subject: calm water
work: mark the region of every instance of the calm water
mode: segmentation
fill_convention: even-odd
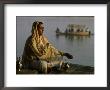
[[[91,37],[85,36],[56,36],[55,39],[56,47],[59,49],[64,50],[62,51],[67,52],[73,55],[74,57],[74,59],[73,60],[69,60],[69,62],[83,65],[94,66],[94,36],[89,36]]]
[[[88,36],[67,36],[63,35],[59,36],[56,36],[55,31],[58,26],[62,32],[63,31],[64,31],[66,26],[71,23],[74,24],[84,24],[88,26],[92,33],[95,31],[93,31],[94,29],[94,18],[92,17],[24,17],[20,16],[16,18],[17,22],[17,56],[22,56],[23,51],[25,43],[25,42],[27,38],[31,33],[31,30],[32,24],[35,20],[39,20],[44,22],[45,29],[44,33],[49,40],[53,45],[54,46],[58,49],[65,52],[72,54],[74,56],[75,56],[73,60],[69,60],[65,57],[64,59],[67,59],[69,62],[77,64],[92,66],[94,66],[94,36],[86,37]]]

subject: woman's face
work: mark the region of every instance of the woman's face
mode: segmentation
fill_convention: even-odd
[[[44,28],[43,24],[40,24],[37,28],[39,36],[40,35],[42,35],[44,30]]]

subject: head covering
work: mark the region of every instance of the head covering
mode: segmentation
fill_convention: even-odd
[[[31,31],[33,35],[34,31],[34,29],[35,31],[37,27],[36,26],[40,25],[38,24],[42,24],[44,23],[40,21],[37,21],[33,22],[32,26],[32,30]]]
[[[43,22],[38,21],[34,21],[36,22],[33,22],[32,27],[32,32],[31,30],[32,35],[32,39],[35,40],[36,40],[36,44],[39,44],[42,40],[40,39],[43,39],[43,35],[39,35],[38,30],[38,25],[43,24]]]
[[[33,21],[31,33],[33,34],[35,29],[36,29],[36,25],[40,24],[39,23],[39,21],[35,21],[34,23]]]

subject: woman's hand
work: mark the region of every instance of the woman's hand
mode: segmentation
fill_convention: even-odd
[[[68,53],[64,53],[63,55],[67,57],[69,59],[73,59],[73,56],[72,55]]]

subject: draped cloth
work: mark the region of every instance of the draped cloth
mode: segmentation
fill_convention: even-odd
[[[63,56],[63,52],[56,49],[48,40],[44,35],[40,35],[38,34],[38,30],[33,30],[32,28],[32,34],[26,41],[22,57],[23,64],[27,67],[29,67],[29,66],[34,64],[35,65],[36,63],[33,63],[40,60],[41,61],[50,62],[52,64],[53,61],[58,60],[59,57]],[[44,62],[43,63],[44,65]]]
[[[43,36],[37,37],[30,36],[27,40],[25,45],[23,54],[22,59],[25,59],[31,61],[29,60],[33,60],[37,59],[49,61],[49,60],[53,60],[53,58],[59,57],[63,55],[63,52],[60,51],[55,48],[52,44],[48,42],[47,38]]]

